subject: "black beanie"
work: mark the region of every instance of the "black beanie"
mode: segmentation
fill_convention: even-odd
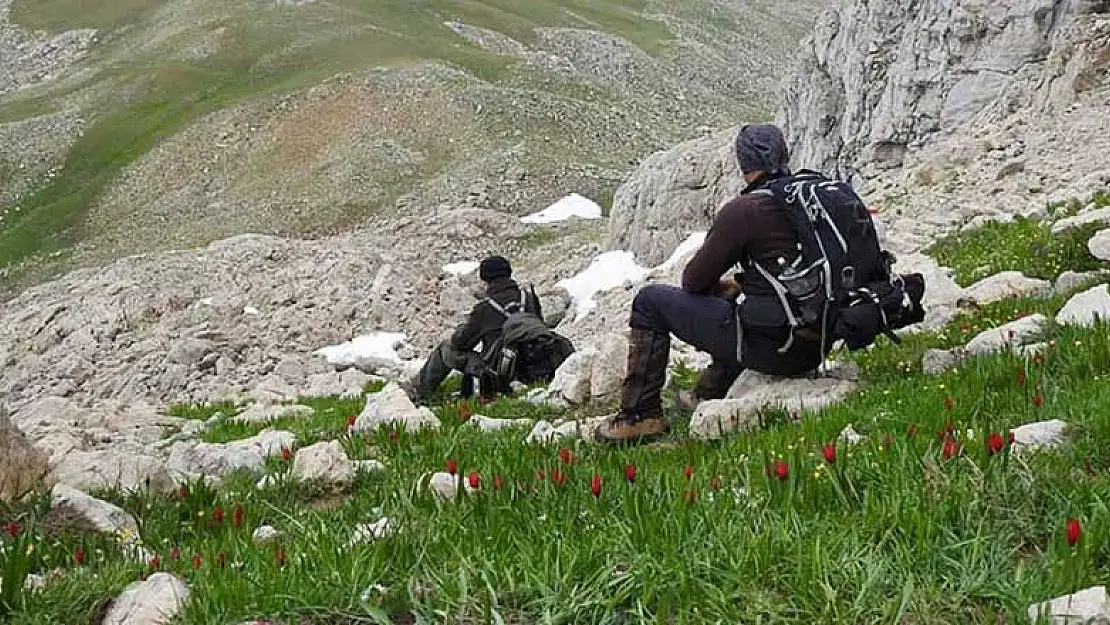
[[[768,174],[788,173],[789,158],[788,149],[781,131],[777,126],[769,124],[744,125],[738,132],[735,142],[735,148],[740,167],[743,173],[762,171]]]
[[[508,260],[501,256],[492,256],[481,261],[479,268],[479,276],[482,281],[489,282],[499,278],[506,278],[511,277],[512,271],[511,266]]]

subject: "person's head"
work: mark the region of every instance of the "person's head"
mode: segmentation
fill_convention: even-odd
[[[777,126],[770,124],[750,124],[740,128],[735,140],[735,152],[745,181],[750,184],[763,176],[784,173],[789,173],[789,152],[783,134]]]
[[[509,261],[505,258],[501,256],[490,256],[480,262],[479,269],[479,278],[484,282],[489,283],[498,279],[511,277],[512,273],[512,269]]]

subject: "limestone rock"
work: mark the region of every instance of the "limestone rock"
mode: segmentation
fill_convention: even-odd
[[[866,437],[857,432],[852,425],[847,425],[841,432],[839,436],[839,440],[849,445],[856,445],[866,440]]]
[[[354,529],[348,542],[348,546],[361,543],[369,542],[376,539],[381,539],[393,535],[396,531],[396,526],[388,517],[383,517],[372,523],[361,524]]]
[[[126,511],[111,503],[92,497],[81,491],[59,483],[53,489],[51,495],[51,509],[64,508],[67,513],[77,516],[90,527],[100,532],[116,535],[129,533],[137,535],[140,529],[134,517]]]
[[[591,399],[602,399],[616,397],[620,392],[627,370],[629,343],[627,336],[622,333],[609,333],[600,339],[597,355],[592,359],[589,377],[589,392]]]
[[[161,572],[150,574],[146,580],[133,582],[113,601],[109,610],[102,621],[103,625],[166,625],[183,609],[190,596],[190,592],[186,583],[172,574]]]
[[[1032,423],[1020,426],[1012,431],[1014,438],[1013,448],[1016,450],[1025,449],[1051,448],[1060,445],[1065,439],[1067,422],[1057,419],[1047,421]]]
[[[72,451],[53,466],[52,473],[56,482],[84,491],[117,488],[124,491],[148,489],[160,491],[172,490],[176,485],[164,463],[157,458],[146,454],[136,448],[117,447],[112,449],[97,451]]]
[[[296,418],[310,418],[316,413],[311,407],[302,405],[277,405],[253,404],[233,418],[234,421],[248,423],[262,423],[279,419]]]
[[[1029,606],[1028,613],[1032,623],[1044,622],[1050,625],[1084,625],[1105,622],[1110,622],[1110,599],[1104,586],[1094,586],[1070,595],[1065,595],[1044,603]]]
[[[1052,234],[1058,235],[1070,230],[1091,224],[1104,224],[1110,227],[1110,207],[1097,209],[1083,212],[1075,216],[1059,220],[1052,225]]]
[[[586,403],[590,396],[590,378],[593,368],[593,362],[598,356],[598,351],[591,347],[586,347],[577,350],[566,359],[556,371],[548,388],[557,393],[568,402],[575,405],[580,405]]]
[[[1042,331],[1047,320],[1045,316],[1040,314],[1035,314],[1008,323],[996,328],[982,332],[970,341],[965,348],[967,355],[976,356],[1000,351],[1008,345],[1019,345],[1025,342]]]
[[[457,495],[457,492],[460,482],[459,476],[450,474],[445,472],[437,472],[430,477],[429,486],[434,494],[439,500],[448,501],[454,501]]]
[[[355,432],[371,431],[383,424],[400,424],[405,426],[408,431],[416,431],[425,427],[435,429],[440,425],[434,414],[426,407],[417,408],[397,383],[389,383],[379,392],[368,397],[367,401],[353,428]]]
[[[519,419],[497,419],[475,414],[466,423],[481,430],[488,432],[497,431],[508,428],[531,427],[534,422],[532,419],[523,418]]]
[[[252,540],[255,545],[263,545],[268,544],[278,539],[280,535],[277,529],[269,525],[262,525],[255,529],[252,535]]]
[[[331,484],[340,484],[349,483],[354,477],[354,467],[339,442],[334,441],[320,442],[305,448],[299,449],[294,459],[292,470],[293,477],[302,481],[319,481]]]
[[[1093,256],[1104,261],[1110,261],[1110,229],[1106,229],[1098,232],[1088,243],[1088,249]]]
[[[1105,321],[1110,321],[1110,289],[1107,284],[1102,284],[1072,296],[1056,316],[1056,323],[1063,325],[1089,326],[1095,323],[1096,318]]]
[[[50,469],[47,456],[33,445],[19,428],[12,424],[5,408],[0,405],[0,502],[18,501],[36,489],[51,486]]]
[[[1068,270],[1059,275],[1055,283],[1054,288],[1055,292],[1060,294],[1069,292],[1079,287],[1083,286],[1092,282],[1101,281],[1105,282],[1110,280],[1110,273],[1098,271],[1084,272],[1076,272]]]
[[[1010,297],[1039,296],[1048,293],[1052,287],[1051,283],[1045,280],[1025,277],[1021,272],[1009,271],[997,274],[979,281],[968,287],[965,291],[965,295],[980,304],[989,303]]]
[[[929,349],[924,353],[922,360],[922,371],[927,375],[938,375],[956,366],[961,361],[961,355],[959,351],[955,350]]]
[[[744,185],[733,149],[736,128],[693,140],[649,156],[616,192],[610,217],[606,250],[630,250],[642,266],[653,266],[663,262],[691,231],[706,229],[721,206],[738,194]]]
[[[696,409],[689,426],[691,436],[701,439],[715,439],[734,431],[751,429],[758,426],[759,411],[768,407],[779,407],[792,412],[808,409],[818,409],[840,400],[855,390],[857,385],[851,381],[825,377],[815,379],[799,378],[781,378],[762,374],[752,371],[745,371],[737,378],[724,400],[715,400],[704,402]]]

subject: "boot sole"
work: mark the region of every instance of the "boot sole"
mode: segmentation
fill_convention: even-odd
[[[600,428],[594,431],[593,437],[596,442],[611,445],[639,444],[650,443],[667,436],[670,432],[670,428],[668,424],[661,432],[651,433],[625,438],[611,438],[603,435]]]

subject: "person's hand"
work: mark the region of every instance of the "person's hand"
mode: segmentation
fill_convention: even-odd
[[[741,291],[739,284],[734,278],[728,277],[720,280],[716,289],[715,294],[720,297],[729,298],[735,297],[739,295]]]

